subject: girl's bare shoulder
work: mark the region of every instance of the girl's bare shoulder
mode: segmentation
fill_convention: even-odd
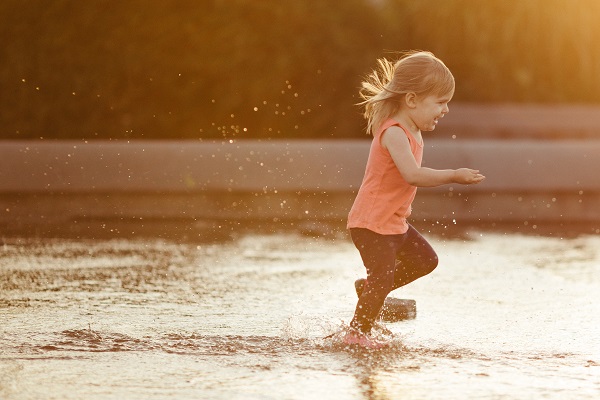
[[[380,140],[383,147],[390,149],[390,147],[397,148],[400,146],[409,146],[409,142],[405,132],[402,128],[396,125],[393,125],[388,128],[381,134],[382,136]]]

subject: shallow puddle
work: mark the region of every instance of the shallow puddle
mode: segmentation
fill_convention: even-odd
[[[589,235],[559,238],[470,231],[458,239],[429,236],[440,257],[440,266],[431,274],[391,295],[417,300],[417,319],[385,325],[394,333],[389,348],[373,352],[343,346],[339,338],[355,307],[354,280],[364,274],[357,251],[346,238],[317,239],[291,233],[272,234],[247,234],[224,243],[179,243],[161,240],[6,239],[0,249],[0,399],[97,399],[116,398],[139,399],[310,399],[498,399],[502,398],[591,399],[600,397],[600,237]]]

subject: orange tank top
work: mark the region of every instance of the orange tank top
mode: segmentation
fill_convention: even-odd
[[[347,228],[365,228],[380,234],[404,234],[408,229],[407,217],[411,215],[411,205],[418,187],[407,184],[397,168],[388,150],[382,146],[381,139],[383,132],[391,126],[399,126],[405,133],[409,141],[412,153],[418,165],[421,165],[423,154],[423,144],[418,142],[410,132],[393,119],[387,119],[376,133],[372,141],[364,177],[356,198],[349,214]]]

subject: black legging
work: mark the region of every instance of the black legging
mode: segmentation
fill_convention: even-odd
[[[405,234],[389,235],[382,235],[363,228],[351,228],[350,232],[352,240],[359,251],[367,271],[367,279],[357,304],[354,317],[349,325],[365,333],[370,332],[372,325],[380,311],[385,299],[390,292],[432,272],[438,266],[438,257],[432,247],[416,229],[409,225],[409,229]]]

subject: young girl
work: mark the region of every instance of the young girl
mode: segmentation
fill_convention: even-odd
[[[356,344],[370,348],[378,348],[384,345],[368,335],[387,295],[391,292],[433,271],[438,263],[437,255],[428,242],[407,222],[417,187],[432,187],[450,183],[473,184],[481,182],[485,177],[476,170],[465,168],[454,170],[437,170],[421,167],[423,152],[422,131],[433,131],[441,118],[449,111],[448,105],[454,93],[455,85],[453,76],[444,63],[429,52],[409,52],[394,64],[384,58],[379,60],[380,71],[374,71],[362,85],[361,95],[365,109],[364,115],[368,122],[367,130],[373,137],[364,178],[350,212],[347,225],[352,239],[360,254],[367,271],[367,278],[361,292],[358,287],[359,298],[349,331],[344,338],[345,344]]]

